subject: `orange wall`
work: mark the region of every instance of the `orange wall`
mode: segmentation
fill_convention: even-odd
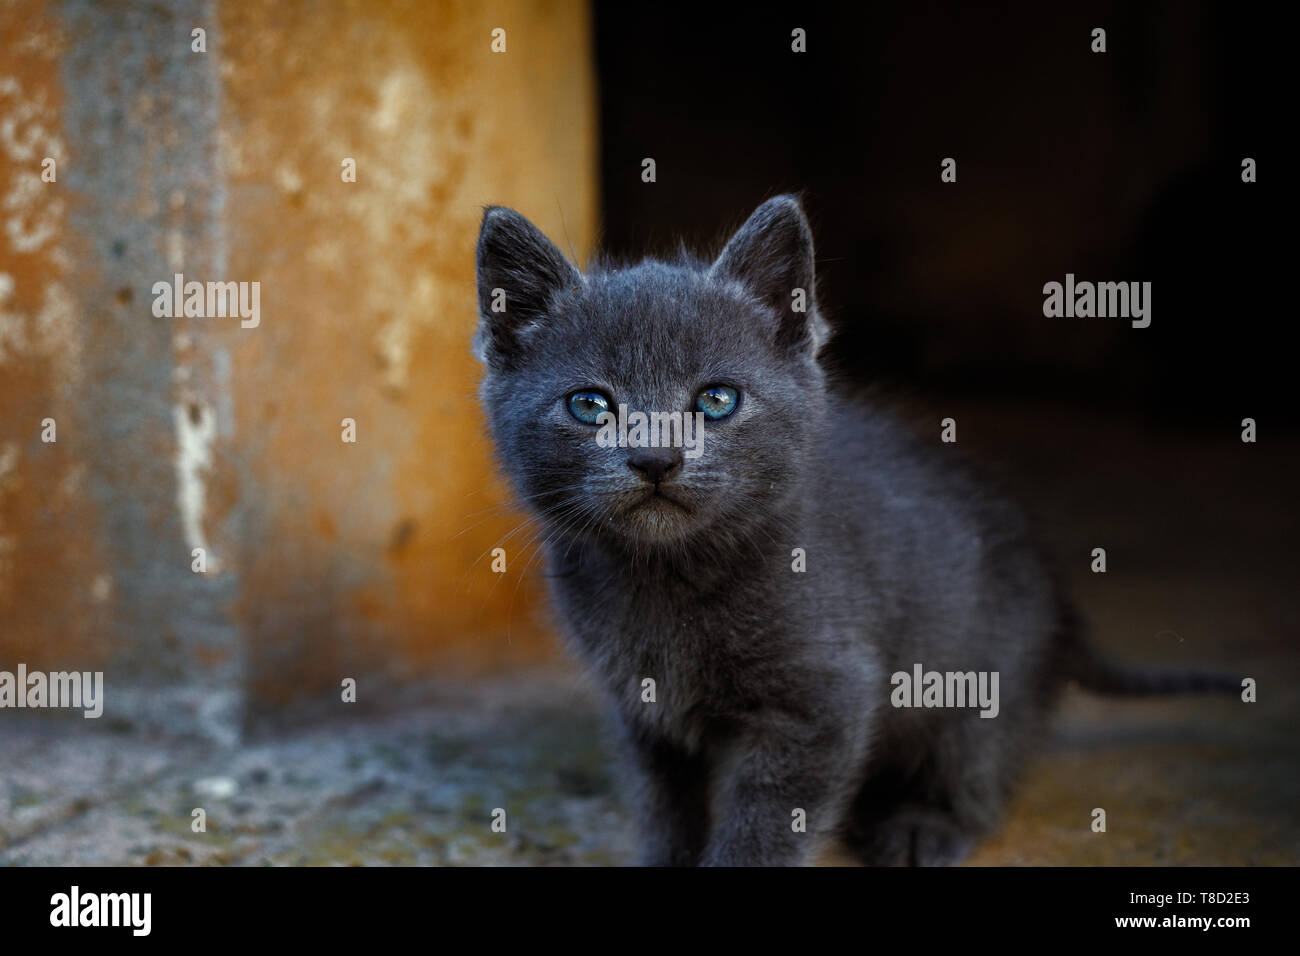
[[[484,203],[515,205],[584,260],[596,231],[595,104],[587,7],[579,3],[304,3],[232,0],[121,10],[93,4],[0,6],[0,99],[18,131],[0,135],[0,211],[39,235],[0,229],[0,666],[109,667],[107,682],[198,688],[213,684],[250,691],[256,704],[335,694],[341,676],[419,678],[459,661],[496,666],[553,653],[519,535],[507,544],[508,574],[492,574],[488,552],[521,518],[503,507],[475,398],[473,247]],[[154,318],[152,285],[177,271],[188,279],[260,282],[260,326],[244,329],[236,319]],[[40,156],[58,158],[58,183],[40,184]],[[207,549],[209,573],[190,572],[193,545]],[[40,442],[40,420],[58,419],[58,443]],[[206,28],[207,53],[190,50],[192,27]],[[356,444],[341,441],[341,419],[356,420]],[[506,53],[491,52],[494,27],[506,29]],[[340,178],[343,159],[356,160],[356,183]]]

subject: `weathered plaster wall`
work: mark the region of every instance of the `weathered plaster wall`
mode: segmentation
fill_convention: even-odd
[[[221,730],[235,723],[244,691],[262,711],[299,698],[337,699],[341,677],[358,677],[363,704],[390,683],[417,681],[455,665],[513,662],[551,653],[522,553],[508,543],[509,573],[493,575],[487,551],[520,520],[502,505],[474,396],[478,370],[467,349],[475,318],[472,251],[483,204],[513,204],[585,258],[596,230],[594,95],[587,9],[580,3],[326,2],[24,3],[0,3],[0,562],[0,666],[103,668],[129,719]],[[260,282],[260,325],[247,329],[233,318],[154,318],[152,285],[179,272],[188,279]],[[57,158],[58,183],[40,183],[41,157]],[[41,419],[58,420],[58,442],[41,442]],[[206,549],[208,573],[190,571],[194,547]],[[356,444],[341,441],[343,418],[356,420]],[[506,29],[506,53],[490,49],[495,27]],[[191,50],[193,28],[206,30],[206,53]],[[343,182],[341,162],[356,160],[356,182]]]
[[[48,156],[66,176],[71,147],[63,123],[66,96],[60,67],[66,46],[64,22],[50,3],[0,4],[0,662],[26,661],[32,668],[51,668],[69,661],[85,661],[84,667],[102,666],[111,652],[115,577],[98,531],[101,518],[92,496],[91,439],[73,425],[84,405],[86,345],[76,299],[78,276],[94,277],[78,258],[69,221],[77,206],[64,184],[44,184],[40,164]],[[54,418],[57,442],[41,442],[44,419]]]

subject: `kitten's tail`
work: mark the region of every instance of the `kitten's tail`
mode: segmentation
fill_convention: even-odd
[[[1074,680],[1083,688],[1098,694],[1114,696],[1150,696],[1183,694],[1240,693],[1241,680],[1227,674],[1205,670],[1179,670],[1138,668],[1108,659],[1099,652],[1086,635],[1077,613],[1072,607],[1064,610],[1064,671],[1067,677]]]

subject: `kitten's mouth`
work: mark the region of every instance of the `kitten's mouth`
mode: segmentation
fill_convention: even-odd
[[[648,493],[640,500],[627,509],[630,512],[646,509],[654,511],[667,512],[678,511],[688,515],[691,513],[689,508],[679,500],[669,495],[657,487]]]

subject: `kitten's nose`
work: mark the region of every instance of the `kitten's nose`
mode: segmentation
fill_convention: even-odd
[[[642,478],[657,485],[669,477],[682,463],[682,454],[680,449],[669,447],[654,448],[649,447],[634,449],[628,457],[628,467],[640,473]]]

